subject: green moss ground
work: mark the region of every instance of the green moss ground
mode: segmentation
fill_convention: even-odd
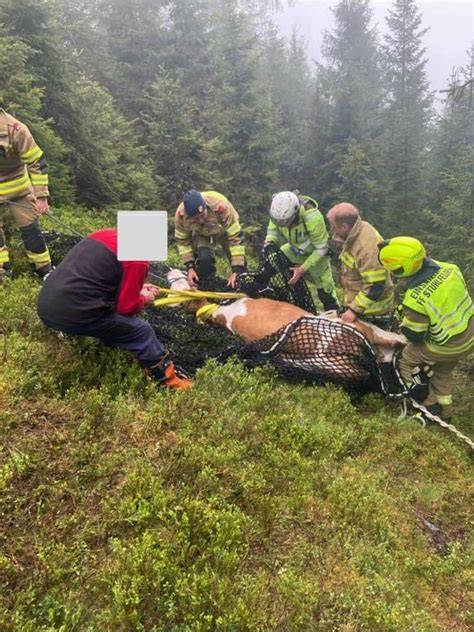
[[[64,341],[41,326],[34,310],[39,285],[27,274],[0,287],[0,437],[0,630],[20,632],[64,631],[273,630],[468,631],[474,622],[469,616],[472,581],[472,463],[467,446],[440,428],[424,429],[411,420],[397,421],[398,410],[376,395],[355,404],[339,389],[284,384],[269,370],[249,372],[235,362],[221,367],[212,362],[199,372],[193,391],[174,394],[155,389],[126,355],[82,340]],[[467,390],[469,367],[466,363],[457,378],[457,427],[471,436],[472,391]]]

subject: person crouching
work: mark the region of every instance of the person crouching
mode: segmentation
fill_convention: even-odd
[[[159,287],[144,283],[149,272],[149,261],[119,261],[117,257],[117,229],[107,228],[90,234],[79,242],[47,277],[38,296],[37,309],[41,321],[51,329],[74,335],[95,337],[106,345],[130,351],[141,366],[151,375],[152,379],[162,386],[186,391],[193,384],[190,380],[177,374],[168,352],[156,336],[150,324],[136,316],[145,306],[151,304],[159,292]]]

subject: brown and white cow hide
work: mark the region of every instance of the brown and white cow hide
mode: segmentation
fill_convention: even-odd
[[[304,316],[312,318],[322,318],[335,323],[342,323],[352,327],[364,335],[372,345],[380,362],[389,361],[396,349],[407,344],[404,336],[385,331],[374,325],[358,319],[352,324],[345,323],[337,316],[336,312],[323,313],[317,316],[294,305],[266,298],[240,298],[230,304],[219,306],[212,314],[209,321],[234,333],[247,342],[254,342],[272,334],[287,325]],[[180,270],[171,270],[167,275],[170,284],[173,289],[184,290],[190,289],[186,276]],[[187,303],[186,308],[194,313],[207,303],[205,298]],[[302,354],[307,357],[314,351],[310,349],[301,349]],[[334,344],[337,342],[339,328],[335,328]],[[322,351],[319,345],[318,354]]]

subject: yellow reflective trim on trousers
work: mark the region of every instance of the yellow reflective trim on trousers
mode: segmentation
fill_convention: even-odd
[[[423,333],[429,330],[429,322],[422,323],[410,320],[406,315],[402,320],[401,327],[406,327],[411,330],[418,333]]]
[[[31,149],[27,151],[22,154],[20,154],[20,159],[27,164],[31,164],[37,160],[43,155],[43,151],[37,146],[36,146]]]
[[[4,250],[0,250],[0,265],[2,265],[5,263],[9,262],[9,253],[7,249],[2,249]]]
[[[230,248],[230,252],[232,256],[244,256],[245,254],[245,247],[243,246],[231,246]]]
[[[28,260],[32,263],[38,268],[43,267],[43,266],[51,263],[51,258],[48,249],[41,253],[33,253],[30,251],[26,251],[27,256]]]
[[[364,271],[360,272],[361,276],[366,282],[371,283],[381,282],[386,280],[386,272],[382,270],[374,270],[370,271]]]
[[[230,226],[226,229],[226,232],[229,237],[233,237],[241,232],[241,228],[240,223],[237,221]]]
[[[448,406],[452,404],[453,402],[453,397],[450,393],[449,395],[440,396],[436,396],[436,398],[439,404],[443,406]]]
[[[44,174],[31,174],[30,176],[32,185],[37,186],[47,186],[48,184],[48,175]]]
[[[182,246],[178,244],[178,251],[180,255],[188,254],[193,252],[193,250],[191,246]]]
[[[30,185],[30,179],[27,173],[19,178],[12,180],[0,183],[0,195],[5,195],[13,193],[22,190]]]
[[[425,341],[425,344],[429,351],[441,355],[448,357],[453,355],[457,355],[468,351],[474,347],[474,337],[462,344],[455,347],[451,346],[444,346],[433,344],[428,341]]]
[[[178,239],[186,239],[190,238],[191,234],[188,232],[184,232],[177,229],[175,229],[175,238]]]

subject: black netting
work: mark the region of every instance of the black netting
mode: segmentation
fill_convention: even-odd
[[[381,375],[371,345],[363,335],[349,326],[322,318],[308,316],[302,317],[261,340],[246,345],[235,353],[250,366],[257,366],[270,361],[282,376],[292,379],[303,379],[317,384],[330,383],[342,386],[351,391],[364,392],[381,390]]]
[[[294,304],[311,313],[317,313],[310,291],[305,281],[301,279],[294,285],[287,285],[292,275],[291,267],[294,265],[276,245],[270,243],[264,246],[261,252],[258,270],[254,272],[247,272],[239,275],[237,284],[234,289],[227,287],[227,280],[216,276],[199,277],[199,290],[210,291],[242,292],[252,298],[268,298]],[[163,264],[151,264],[151,272],[163,280],[169,267]]]
[[[226,330],[197,322],[195,315],[177,308],[146,308],[145,317],[152,325],[159,339],[166,345],[177,364],[191,375],[210,358],[216,358],[222,362],[233,356],[240,358],[247,366],[253,367],[268,363],[274,366],[283,378],[303,380],[318,384],[332,383],[358,393],[382,390],[382,378],[372,347],[364,336],[349,326],[310,316],[300,318],[271,335],[255,343],[248,344]],[[314,305],[309,291],[303,279],[293,286],[288,285],[291,264],[282,252],[274,245],[268,245],[263,249],[258,271],[241,275],[239,286],[235,291],[242,291],[253,297],[266,297],[294,304],[310,312],[314,312]],[[45,235],[56,265],[79,238],[51,232]],[[201,280],[200,289],[227,291],[225,279],[214,277]],[[169,267],[165,264],[153,264],[150,269],[159,284],[164,284]]]
[[[293,273],[291,269],[294,265],[275,244],[269,243],[263,247],[260,258],[259,269],[255,272],[250,272],[240,275],[237,289],[253,298],[264,297],[297,305],[306,311],[316,314],[316,309],[311,294],[305,281],[301,279],[294,285],[287,284]]]

